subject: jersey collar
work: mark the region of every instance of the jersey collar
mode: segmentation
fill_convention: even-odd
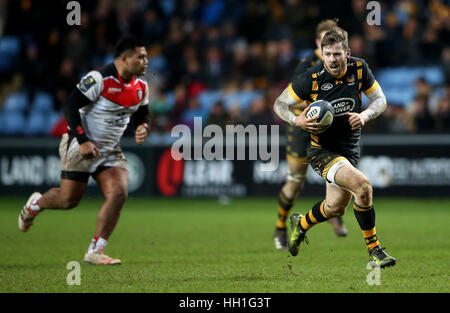
[[[340,79],[345,76],[346,72],[347,72],[348,66],[347,66],[345,71],[339,75],[335,77],[338,79]]]

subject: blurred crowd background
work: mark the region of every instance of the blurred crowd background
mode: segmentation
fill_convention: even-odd
[[[60,108],[81,77],[89,71],[113,61],[114,46],[121,37],[132,35],[146,42],[150,59],[147,78],[153,87],[152,100],[153,122],[151,135],[155,138],[166,138],[173,126],[181,123],[192,126],[194,116],[202,116],[204,125],[251,124],[273,124],[286,125],[273,113],[273,102],[287,85],[299,60],[314,50],[315,25],[326,18],[338,18],[339,25],[348,31],[352,55],[366,59],[383,89],[388,100],[388,108],[382,116],[365,126],[364,133],[438,134],[450,132],[450,8],[448,0],[415,0],[381,1],[381,25],[368,25],[366,18],[368,13],[366,0],[159,0],[118,0],[78,1],[81,6],[81,26],[69,26],[66,22],[68,1],[0,0],[0,136],[60,136],[66,127]]]

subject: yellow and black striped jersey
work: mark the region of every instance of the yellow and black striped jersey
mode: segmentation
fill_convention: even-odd
[[[312,67],[302,74],[298,75],[288,87],[289,92],[295,100],[300,103],[304,101],[311,102],[318,100],[326,100],[332,104],[335,114],[332,125],[324,132],[314,136],[318,144],[332,151],[343,153],[348,152],[355,152],[359,154],[358,142],[361,133],[361,129],[351,130],[346,113],[351,112],[361,113],[362,107],[362,100],[361,91],[367,95],[377,88],[378,84],[375,79],[367,63],[362,59],[350,56],[347,60],[347,71],[337,78],[328,73],[324,67],[323,62]]]
[[[322,62],[322,58],[318,49],[316,49],[316,50],[308,55],[304,58],[302,58],[296,67],[293,75],[291,81],[295,80],[295,78],[306,71],[310,68]],[[294,107],[293,109],[292,107],[292,112],[297,115],[301,114],[302,110],[302,109]]]

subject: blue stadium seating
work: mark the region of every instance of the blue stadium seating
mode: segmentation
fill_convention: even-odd
[[[240,108],[242,112],[247,112],[252,102],[259,96],[263,94],[262,91],[240,91],[232,93],[230,95],[226,96],[223,97],[224,103],[225,108],[228,110],[234,105],[232,104],[238,103]]]
[[[149,61],[148,67],[152,70],[157,72],[161,72],[167,69],[167,61],[165,57],[161,56],[156,56],[158,57],[151,58]]]
[[[2,109],[3,111],[14,112],[22,112],[26,110],[28,106],[28,97],[25,93],[19,92],[15,93],[12,93],[8,95],[3,104]]]
[[[313,50],[315,49],[302,49],[298,51],[298,57],[301,61],[301,59],[306,57],[315,51]]]
[[[198,99],[201,109],[210,112],[212,107],[220,100],[221,100],[221,91],[219,90],[207,90],[198,95]]]
[[[34,136],[45,135],[46,133],[46,128],[48,127],[46,119],[47,114],[41,111],[32,111],[28,116],[28,117],[26,121],[26,127],[24,130],[24,134],[27,135]]]
[[[21,45],[19,37],[15,36],[5,36],[0,39],[0,71],[6,71],[11,70],[14,64],[14,58],[18,56],[20,52],[20,45]]]
[[[105,56],[103,61],[102,64],[108,64],[113,62],[114,60],[114,54],[112,53],[110,53]]]
[[[413,100],[415,95],[415,81],[419,78],[424,77],[429,84],[436,86],[444,84],[444,76],[440,67],[400,67],[398,68],[387,68],[378,70],[375,74],[376,78],[382,87],[388,102],[389,103],[404,106]]]
[[[33,136],[50,135],[51,130],[54,125],[58,122],[62,115],[62,113],[52,110],[47,111],[37,110],[32,110],[28,116],[26,120],[26,127],[24,131],[25,135]]]
[[[8,95],[1,106],[0,115],[0,135],[49,135],[51,128],[59,119],[62,113],[53,111],[53,104],[54,100],[51,94],[44,92],[38,92],[32,100],[30,106],[27,94],[23,92],[16,92]],[[389,104],[393,105],[406,106],[414,99],[416,91],[414,82],[419,78],[423,77],[433,86],[438,87],[444,84],[444,76],[440,67],[400,67],[398,68],[386,68],[376,71],[375,75],[385,94]],[[198,95],[200,108],[196,110],[188,110],[183,117],[187,119],[197,116],[207,117],[212,108],[219,100],[223,101],[225,109],[229,110],[234,103],[238,103],[242,113],[246,113],[255,98],[263,94],[262,90],[250,91],[238,91],[225,95],[222,90],[206,90]],[[166,94],[166,101],[172,107],[175,103],[175,94],[173,90]],[[15,51],[14,44],[7,42],[6,47],[10,46],[10,51]],[[367,100],[364,96],[363,105],[367,105]],[[440,91],[442,93],[441,89],[437,88],[436,92]],[[29,108],[30,113],[26,115]]]
[[[169,105],[170,107],[174,107],[175,105],[175,92],[173,91],[168,91],[165,95],[165,100]]]
[[[48,112],[52,110],[53,110],[53,102],[54,100],[51,94],[44,92],[38,92],[34,97],[32,102],[31,105],[31,110],[33,111],[38,110],[36,111]]]
[[[19,54],[20,50],[20,41],[19,37],[15,36],[5,36],[1,38],[0,39],[0,52],[9,54],[11,56],[15,56]]]
[[[48,123],[47,123],[49,127],[48,126],[47,132],[50,133],[52,127],[57,123],[58,123],[63,116],[63,114],[62,112],[54,111],[52,110],[48,115]]]
[[[261,96],[263,96],[263,92],[258,90],[254,90],[256,91],[245,91],[240,93],[240,97],[241,97],[240,101],[242,110],[247,111],[248,111],[249,108],[252,102],[257,98]]]
[[[263,94],[263,92],[259,90],[251,91],[238,91],[230,93],[231,94],[224,95],[221,90],[207,90],[202,93],[198,96],[198,100],[202,109],[208,112],[210,112],[212,108],[218,101],[222,100],[225,109],[229,111],[236,102],[239,106],[242,112],[247,112],[251,102],[259,96]]]
[[[239,107],[243,107],[241,105],[240,96],[240,92],[237,91],[224,96],[223,95],[223,99],[224,107],[228,110],[230,110],[233,105],[237,103],[238,105],[239,103]]]
[[[5,135],[22,135],[26,126],[26,123],[25,118],[23,113],[18,111],[14,112],[8,111],[4,111],[2,115],[3,115],[3,120],[1,133]]]

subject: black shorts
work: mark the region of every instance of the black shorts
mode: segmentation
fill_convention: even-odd
[[[288,158],[297,162],[305,163],[307,160],[307,148],[310,141],[310,133],[298,127],[293,126],[289,125],[287,128],[287,136],[286,153]]]
[[[61,178],[64,179],[72,180],[81,182],[86,183],[88,183],[89,177],[91,176],[95,179],[98,177],[96,176],[105,170],[112,168],[108,166],[99,166],[94,173],[79,172],[71,171],[61,171]]]
[[[328,181],[326,177],[329,169],[336,163],[341,160],[347,159],[354,167],[357,167],[359,162],[359,155],[347,153],[344,154],[330,151],[325,148],[318,146],[313,142],[310,142],[308,146],[307,152],[308,162],[316,173],[320,175],[324,180]]]

